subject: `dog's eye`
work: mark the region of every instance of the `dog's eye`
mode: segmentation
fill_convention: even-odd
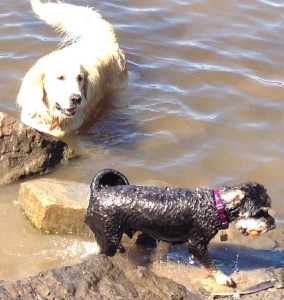
[[[59,76],[56,78],[59,80],[64,80],[65,79],[63,75]]]
[[[78,75],[77,79],[79,83],[80,82],[83,80],[83,76],[82,75]]]

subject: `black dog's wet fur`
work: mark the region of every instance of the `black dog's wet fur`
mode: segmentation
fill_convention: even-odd
[[[219,270],[209,256],[206,246],[222,227],[216,207],[212,189],[205,188],[193,190],[178,188],[166,188],[150,186],[143,186],[129,185],[127,178],[116,170],[106,169],[99,172],[95,177],[91,185],[91,195],[85,221],[90,227],[94,233],[101,252],[109,256],[113,256],[119,247],[123,233],[129,234],[130,238],[135,231],[139,231],[149,234],[159,240],[174,243],[181,243],[188,242],[189,250],[203,266],[213,271]],[[221,187],[220,191],[227,189],[238,189],[246,193],[242,202],[235,207],[225,209],[229,222],[231,222],[240,215],[247,214],[253,215],[263,207],[270,207],[271,201],[263,186],[254,182],[249,182],[233,187]],[[275,221],[267,213],[267,218],[271,218],[271,224]]]

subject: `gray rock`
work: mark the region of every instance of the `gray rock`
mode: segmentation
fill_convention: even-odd
[[[64,142],[48,134],[40,132],[20,122],[14,118],[0,111],[0,185],[11,183],[17,180],[36,175],[47,173],[60,163],[76,156],[75,152]]]
[[[92,255],[82,262],[75,265],[46,271],[32,277],[20,281],[0,282],[0,299],[62,299],[66,300],[71,299],[79,299],[86,300],[91,299],[104,300],[111,299],[164,300],[191,300],[206,299],[197,291],[191,291],[169,279],[162,277],[156,275],[145,267],[137,267],[127,261],[119,256],[111,258],[103,255]]]

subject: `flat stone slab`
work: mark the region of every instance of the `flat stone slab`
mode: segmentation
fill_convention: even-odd
[[[21,183],[19,191],[19,201],[24,213],[36,229],[51,233],[58,233],[89,234],[93,235],[88,226],[84,224],[85,213],[89,202],[89,198],[90,188],[88,184],[81,183],[77,182],[67,181],[57,179],[43,178]]]

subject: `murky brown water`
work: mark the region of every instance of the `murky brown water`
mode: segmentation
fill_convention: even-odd
[[[156,183],[162,181],[171,186],[189,187],[206,186],[214,187],[224,184],[234,184],[249,180],[258,181],[266,185],[273,200],[273,207],[278,223],[277,229],[251,244],[253,248],[245,248],[249,241],[234,234],[230,241],[235,245],[223,263],[224,250],[213,245],[214,258],[230,273],[234,271],[238,250],[240,257],[239,270],[254,270],[284,264],[284,210],[283,206],[284,152],[284,5],[281,1],[253,0],[240,1],[236,0],[218,1],[205,0],[171,1],[160,0],[128,1],[79,1],[72,3],[94,6],[108,20],[114,24],[121,45],[127,53],[130,79],[128,89],[114,98],[107,112],[90,127],[72,139],[89,155],[57,170],[48,177],[61,178],[89,183],[96,172],[105,167],[116,168],[125,174],[132,183]],[[34,230],[23,216],[17,203],[18,184],[0,188],[0,224],[1,230],[0,257],[0,279],[10,279],[21,278],[48,268],[74,262],[92,251],[92,238],[43,235]],[[19,117],[15,101],[23,75],[36,60],[54,49],[60,40],[53,30],[36,19],[27,0],[10,0],[0,2],[0,88],[1,92],[0,109],[13,115]],[[175,266],[175,279],[184,280],[184,273]],[[160,266],[158,271],[166,275],[167,271]],[[185,260],[186,252],[181,250],[180,255]]]

